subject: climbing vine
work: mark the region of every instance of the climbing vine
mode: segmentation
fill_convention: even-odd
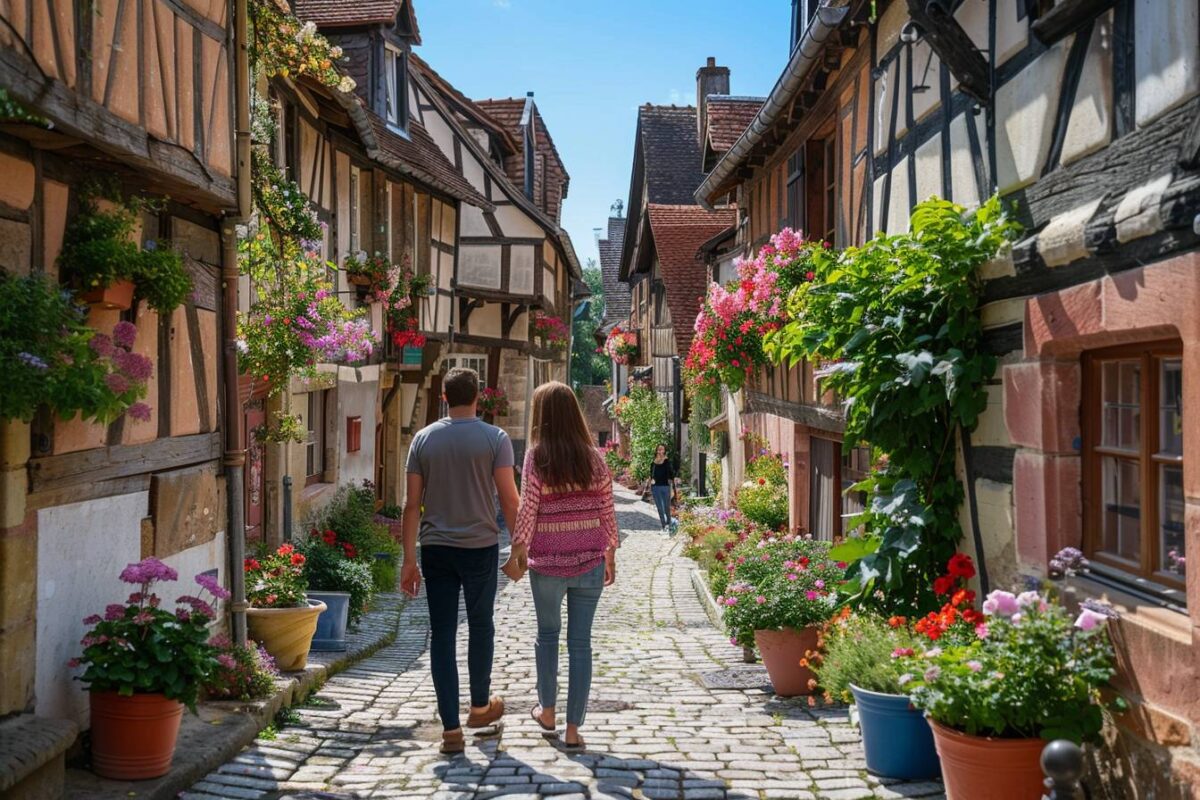
[[[769,353],[792,364],[805,357],[821,364],[817,375],[844,401],[846,441],[867,441],[884,456],[859,487],[873,496],[867,511],[847,524],[847,530],[865,523],[865,536],[852,538],[837,550],[836,558],[850,562],[848,592],[858,601],[905,613],[929,610],[937,605],[931,586],[963,534],[957,516],[964,492],[956,474],[956,431],[973,429],[986,405],[985,384],[995,371],[995,359],[981,350],[982,326],[978,309],[984,285],[977,268],[1000,253],[1015,237],[1018,226],[995,196],[975,212],[934,198],[913,209],[910,232],[877,238],[817,263],[815,280],[799,285],[789,297],[789,323],[766,339]]]

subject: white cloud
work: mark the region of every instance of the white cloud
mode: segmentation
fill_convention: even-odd
[[[500,9],[507,10],[511,8],[511,0],[493,0],[493,6]]]

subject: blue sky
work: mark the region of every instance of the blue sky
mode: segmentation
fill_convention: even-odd
[[[733,94],[765,95],[774,84],[787,58],[790,7],[779,0],[640,0],[414,0],[423,43],[416,52],[470,98],[518,97],[532,91],[571,178],[562,223],[573,239],[581,262],[597,257],[592,228],[605,226],[611,202],[628,197],[637,106],[646,103],[691,105],[695,103],[695,73],[709,55],[730,69]]]

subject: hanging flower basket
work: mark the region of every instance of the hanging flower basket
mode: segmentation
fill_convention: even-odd
[[[616,364],[625,365],[631,364],[635,360],[639,350],[638,335],[635,331],[625,331],[618,325],[610,331],[602,351]]]
[[[537,311],[532,315],[530,323],[530,335],[535,344],[543,349],[557,350],[565,347],[569,338],[569,330],[564,322],[560,319],[541,311]]]
[[[132,307],[135,285],[131,280],[119,280],[107,286],[100,286],[80,293],[80,300],[90,306],[108,310],[127,310]]]

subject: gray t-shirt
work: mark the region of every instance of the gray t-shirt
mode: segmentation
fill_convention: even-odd
[[[497,523],[498,504],[494,474],[495,469],[514,466],[514,455],[511,441],[506,432],[477,418],[452,419],[447,416],[416,433],[408,455],[407,472],[422,475],[424,485],[423,510],[419,538],[422,545],[445,545],[462,548],[482,548],[498,544],[499,529]]]

